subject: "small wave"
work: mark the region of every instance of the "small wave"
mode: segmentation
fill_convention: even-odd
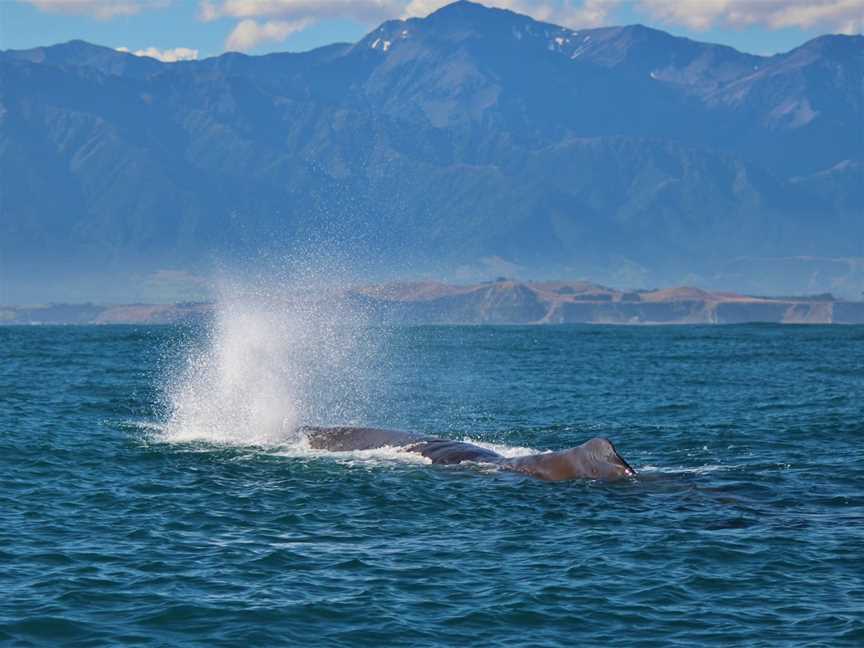
[[[166,424],[157,421],[139,420],[128,420],[119,422],[119,426],[124,429],[132,429],[141,431],[146,435],[160,435],[164,433],[166,429]]]
[[[310,448],[307,442],[284,447],[271,453],[276,456],[291,458],[316,459],[327,459],[351,466],[361,464],[391,464],[395,462],[401,463],[430,464],[432,461],[418,453],[412,452],[403,447],[386,446],[367,450],[345,451],[332,451]]]
[[[708,464],[703,466],[693,467],[683,467],[679,466],[673,467],[660,467],[652,465],[644,465],[636,470],[640,473],[671,474],[707,474],[720,471],[734,470],[744,467],[743,464]]]

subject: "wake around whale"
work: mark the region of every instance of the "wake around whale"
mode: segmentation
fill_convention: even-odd
[[[636,472],[617,452],[609,439],[599,437],[594,438],[577,447],[560,451],[510,458],[504,457],[493,451],[470,443],[420,435],[402,431],[360,427],[325,427],[307,426],[299,429],[306,437],[311,448],[332,451],[346,451],[367,450],[384,447],[398,447],[421,455],[431,460],[432,464],[458,464],[464,462],[493,464],[503,469],[550,481],[585,479],[612,481],[634,476]]]

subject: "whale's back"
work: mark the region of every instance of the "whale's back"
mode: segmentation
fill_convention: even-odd
[[[299,429],[307,438],[311,448],[332,451],[348,451],[367,450],[384,447],[400,447],[418,443],[426,437],[402,431],[362,427],[318,427],[308,426]]]

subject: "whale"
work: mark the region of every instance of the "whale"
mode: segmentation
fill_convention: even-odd
[[[466,442],[396,430],[366,427],[338,426],[334,427],[304,426],[299,429],[305,437],[310,448],[334,452],[368,450],[385,447],[395,447],[424,456],[434,464],[451,465],[467,462],[492,464],[502,469],[526,475],[546,481],[558,481],[584,479],[603,481],[614,481],[636,476],[636,472],[618,453],[610,440],[603,437],[595,437],[576,447],[563,450],[515,457],[505,457],[489,449]]]

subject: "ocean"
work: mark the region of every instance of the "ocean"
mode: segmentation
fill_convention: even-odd
[[[214,327],[0,327],[0,643],[7,645],[337,646],[862,645],[864,636],[864,327],[772,325],[702,326],[372,327],[331,318],[296,318],[241,307],[224,311]],[[304,423],[377,425],[470,440],[511,455],[574,446],[594,436],[608,436],[640,476],[621,482],[543,482],[481,465],[434,466],[417,456],[390,449],[345,453],[312,452],[295,429]]]

